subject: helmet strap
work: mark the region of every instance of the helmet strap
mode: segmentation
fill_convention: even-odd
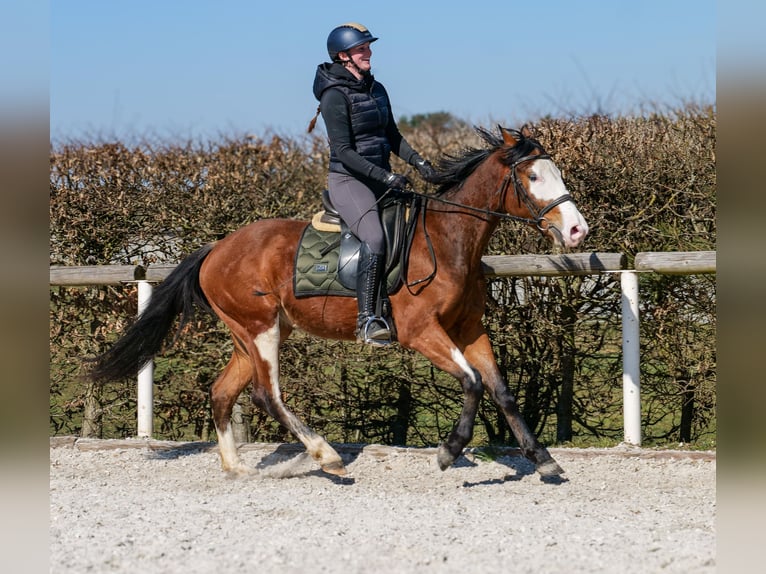
[[[345,67],[350,64],[352,66],[357,70],[357,72],[361,73],[361,71],[346,50],[342,52],[346,54],[348,59],[343,59],[340,55],[340,51],[337,56],[337,61],[341,63]]]
[[[344,60],[340,59],[339,60],[344,67],[346,67],[349,65],[354,68],[359,75],[363,77],[369,74],[369,72],[366,72],[360,69],[358,65],[353,61],[350,57],[348,60]]]

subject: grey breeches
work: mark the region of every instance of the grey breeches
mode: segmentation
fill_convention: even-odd
[[[377,199],[372,190],[353,176],[330,172],[328,178],[328,189],[331,201],[352,232],[362,241],[368,243],[372,253],[383,253],[385,249],[385,240],[377,204]]]

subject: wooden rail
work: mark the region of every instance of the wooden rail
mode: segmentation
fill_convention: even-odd
[[[629,444],[641,445],[640,410],[640,381],[638,273],[647,272],[682,275],[716,273],[716,251],[701,251],[697,252],[642,252],[635,256],[634,269],[626,269],[627,257],[620,253],[582,253],[551,255],[520,255],[486,256],[481,259],[486,277],[584,275],[619,272],[621,285],[623,369],[624,441]],[[78,286],[109,285],[137,282],[139,313],[150,301],[152,288],[150,283],[165,280],[176,266],[163,264],[144,267],[125,265],[85,266],[50,266],[50,286]],[[150,361],[138,375],[138,436],[150,437],[152,433],[152,404],[153,366]]]
[[[130,281],[145,280],[145,270],[142,266],[122,265],[99,265],[95,266],[50,266],[50,286],[84,286],[115,285]]]
[[[585,275],[625,269],[627,260],[626,255],[618,253],[576,253],[563,255],[512,255],[486,256],[481,259],[486,276],[491,277],[543,275],[544,276],[567,275]],[[137,265],[50,266],[50,286],[76,286],[113,285],[137,281],[159,282],[165,279],[176,266],[172,264],[143,266]]]
[[[707,274],[716,272],[716,251],[700,251],[696,252],[643,252],[636,254],[634,264],[636,271],[651,271],[656,273],[685,275],[692,274]]]
[[[486,256],[481,259],[486,277],[581,275],[627,270],[627,256],[620,253],[603,253],[593,252],[553,255],[502,255]],[[115,285],[128,282],[139,281],[159,282],[165,279],[175,267],[172,263],[144,267],[139,265],[61,266],[50,266],[50,285],[61,286]],[[667,274],[704,274],[716,272],[716,251],[700,251],[696,252],[643,252],[636,254],[634,268],[638,272],[651,272]]]

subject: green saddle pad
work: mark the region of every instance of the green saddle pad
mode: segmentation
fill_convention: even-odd
[[[340,233],[333,231],[322,231],[309,224],[303,232],[297,252],[293,278],[295,297],[322,296],[347,296],[356,297],[355,289],[348,288],[341,283],[338,277],[340,254]],[[387,276],[389,294],[400,284],[400,266],[397,262],[390,270]]]
[[[339,243],[340,233],[336,232],[321,231],[309,224],[302,234],[295,262],[294,281],[294,292],[297,297],[319,295],[355,296],[355,293],[343,286],[338,279]]]

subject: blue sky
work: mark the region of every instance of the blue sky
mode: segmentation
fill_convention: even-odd
[[[501,0],[421,2],[393,0],[358,3],[302,1],[122,0],[70,0],[50,3],[50,129],[53,142],[76,138],[211,138],[249,133],[295,136],[303,133],[317,106],[310,89],[317,64],[327,60],[325,45],[328,32],[338,24],[353,20],[365,24],[380,40],[373,45],[373,73],[389,90],[396,116],[445,111],[478,125],[500,123],[513,127],[548,114],[555,116],[596,112],[629,113],[646,107],[676,105],[683,101],[714,102],[716,97],[716,0],[549,0],[545,2]]]

